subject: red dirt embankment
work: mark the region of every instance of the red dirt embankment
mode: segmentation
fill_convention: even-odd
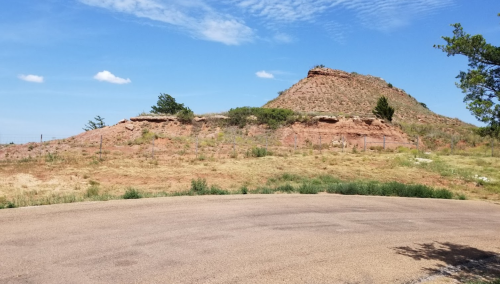
[[[274,130],[269,129],[266,125],[249,125],[242,129],[234,127],[222,128],[213,120],[199,118],[191,124],[183,124],[175,119],[161,119],[157,118],[153,120],[141,119],[134,121],[125,120],[115,125],[85,132],[66,139],[44,142],[41,150],[40,143],[31,143],[0,148],[0,160],[29,158],[48,153],[71,151],[69,152],[82,151],[86,148],[99,146],[102,137],[103,146],[108,150],[115,150],[127,153],[137,152],[141,149],[140,143],[133,142],[141,138],[146,131],[157,134],[160,138],[156,139],[155,146],[163,148],[167,152],[174,151],[172,139],[181,138],[197,137],[209,143],[211,139],[222,144],[226,143],[231,144],[233,134],[242,139],[254,139],[268,137],[270,142],[269,146],[294,147],[295,144],[298,149],[306,147],[313,147],[320,144],[320,138],[323,149],[334,148],[342,148],[342,142],[345,148],[357,147],[362,149],[366,136],[367,148],[374,146],[381,146],[385,135],[386,147],[393,148],[413,141],[397,127],[378,119],[370,118],[317,117],[306,123],[297,123]]]

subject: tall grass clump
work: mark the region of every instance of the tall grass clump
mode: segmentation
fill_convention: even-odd
[[[326,192],[330,193],[334,193],[348,195],[365,195],[388,196],[410,197],[421,198],[428,198],[451,199],[453,198],[453,193],[445,189],[434,189],[425,185],[415,184],[405,184],[397,182],[382,183],[372,182],[347,182],[345,183],[336,183],[328,184]]]
[[[191,187],[190,191],[194,194],[199,195],[229,195],[230,193],[229,191],[221,189],[221,188],[215,185],[213,185],[209,187],[206,181],[206,179],[199,178],[197,179],[192,179],[191,182]]]
[[[194,179],[191,180],[191,191],[195,192],[195,193],[207,191],[208,190],[208,186],[206,180],[207,179],[197,178],[196,180]]]
[[[303,183],[298,189],[299,193],[302,194],[316,194],[320,191],[320,187],[319,186],[312,183]]]
[[[91,185],[87,190],[85,194],[85,197],[90,198],[95,197],[99,195],[99,189],[98,185]]]
[[[276,187],[275,191],[287,193],[292,193],[296,191],[296,190],[293,186],[289,184],[287,184],[280,186]]]
[[[134,188],[130,187],[126,190],[126,191],[124,195],[123,194],[123,199],[138,199],[142,198],[142,196],[138,190]]]
[[[269,154],[266,148],[256,147],[254,147],[251,153],[253,157],[264,157],[268,155],[270,155]]]

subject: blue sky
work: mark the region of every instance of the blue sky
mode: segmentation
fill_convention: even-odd
[[[500,45],[500,5],[496,0],[176,0],[6,0],[0,3],[0,143],[32,141],[43,132],[47,138],[60,138],[80,133],[85,123],[97,115],[103,116],[107,125],[149,111],[160,93],[168,93],[198,113],[218,112],[241,106],[260,106],[307,75],[307,71],[314,65],[323,64],[330,68],[378,76],[409,93],[437,113],[478,124],[465,107],[461,91],[455,87],[457,72],[467,69],[467,59],[460,57],[448,57],[432,45],[444,43],[440,36],[453,34],[450,24],[460,22],[470,34],[483,34],[488,41]]]

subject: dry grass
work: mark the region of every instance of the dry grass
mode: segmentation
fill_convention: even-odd
[[[271,179],[285,173],[311,178],[323,175],[330,175],[344,181],[365,180],[422,184],[437,188],[445,188],[471,199],[478,199],[500,201],[500,174],[496,169],[500,168],[500,158],[445,155],[428,156],[435,161],[428,165],[417,165],[413,159],[414,153],[402,151],[404,153],[370,151],[354,153],[350,152],[341,153],[328,150],[301,149],[297,152],[276,146],[270,146],[271,156],[256,158],[246,153],[257,142],[249,140],[245,142],[248,147],[238,147],[234,153],[231,146],[222,144],[226,137],[222,136],[217,140],[200,140],[198,158],[193,153],[194,142],[187,138],[172,140],[168,151],[165,149],[156,151],[156,159],[151,159],[150,147],[133,146],[134,151],[122,151],[108,150],[101,161],[97,157],[95,146],[86,148],[89,155],[78,153],[66,152],[41,158],[26,159],[14,161],[4,161],[0,163],[0,199],[13,200],[22,205],[33,205],[92,200],[106,200],[118,198],[130,187],[137,188],[147,196],[165,196],[190,189],[191,179],[204,178],[210,184],[216,185],[223,189],[237,193],[243,185],[251,190],[264,185]],[[89,194],[90,187],[98,187],[99,194]],[[482,182],[474,176],[489,178],[490,182]]]

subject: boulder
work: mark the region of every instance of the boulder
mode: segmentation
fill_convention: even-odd
[[[126,123],[128,120],[127,119],[123,119],[119,121],[118,124]]]
[[[194,120],[196,122],[205,122],[206,120],[206,118],[204,117],[195,117]]]
[[[125,125],[125,128],[128,130],[133,131],[134,129],[135,128],[133,124],[129,124]]]

